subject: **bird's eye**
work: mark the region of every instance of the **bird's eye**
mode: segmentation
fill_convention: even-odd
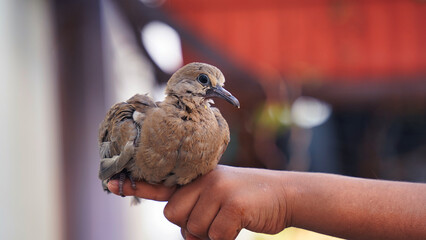
[[[198,81],[203,85],[204,85],[208,84],[210,80],[209,81],[209,77],[205,74],[200,74],[197,78]]]

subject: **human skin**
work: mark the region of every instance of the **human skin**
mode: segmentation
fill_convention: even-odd
[[[187,239],[235,239],[242,227],[255,232],[275,234],[290,226],[297,227],[339,237],[353,239],[426,239],[426,184],[363,179],[330,174],[281,171],[223,166],[219,165],[216,169],[185,186],[169,188],[159,185],[152,185],[139,181],[135,191],[127,181],[124,186],[124,194],[160,201],[168,201],[164,211],[165,218],[181,227],[183,236]],[[111,192],[118,194],[118,182],[114,180],[107,184]]]

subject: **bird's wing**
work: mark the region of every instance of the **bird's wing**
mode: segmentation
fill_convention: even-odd
[[[125,102],[115,104],[108,112],[104,120],[101,124],[99,130],[98,142],[99,144],[101,161],[100,165],[99,176],[100,180],[106,180],[110,178],[114,175],[121,172],[127,165],[134,155],[136,149],[141,127],[147,111],[151,108],[157,107],[155,103],[151,98],[146,95],[141,95],[137,94]]]
[[[219,132],[220,130],[219,136],[221,136],[218,140],[217,146],[219,147],[218,149],[216,163],[218,163],[226,150],[228,145],[230,141],[230,136],[229,127],[227,122],[223,117],[220,112],[218,108],[212,108],[218,124],[219,126]]]

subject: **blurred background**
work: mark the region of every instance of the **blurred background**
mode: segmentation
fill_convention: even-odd
[[[426,0],[233,0],[109,0],[95,1],[73,0],[1,0],[0,5],[0,181],[0,239],[181,239],[179,229],[166,221],[162,213],[164,203],[145,201],[139,207],[130,207],[130,199],[105,194],[97,177],[99,162],[97,139],[98,126],[110,106],[137,93],[147,93],[162,101],[164,86],[171,74],[184,64],[195,61],[207,62],[221,68],[226,78],[226,88],[241,101],[241,110],[219,100],[215,101],[230,125],[231,142],[220,163],[229,165],[287,170],[326,172],[368,178],[426,182]],[[290,228],[275,236],[242,232],[238,239],[330,239],[330,237],[298,229]]]

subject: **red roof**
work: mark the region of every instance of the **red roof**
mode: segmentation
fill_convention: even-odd
[[[290,79],[316,79],[344,81],[351,79],[355,81],[369,81],[373,79],[383,79],[390,81],[426,76],[426,2],[418,0],[346,0],[271,0],[267,1],[243,0],[170,0],[163,6],[177,21],[190,28],[210,44],[227,53],[231,57],[260,73],[274,69]]]

